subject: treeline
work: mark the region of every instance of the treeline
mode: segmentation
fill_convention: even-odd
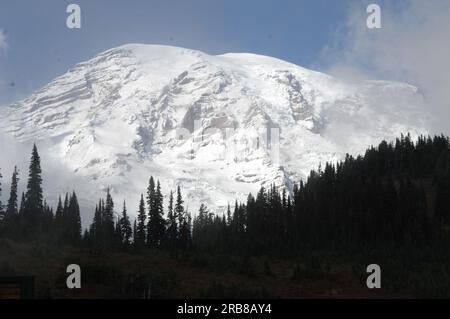
[[[246,204],[236,204],[233,213],[228,209],[228,218],[219,218],[206,212],[204,206],[194,221],[193,241],[195,247],[235,252],[253,255],[265,254],[294,257],[300,252],[314,249],[339,250],[411,247],[437,246],[450,248],[450,155],[449,138],[442,136],[428,137],[420,136],[415,144],[409,136],[402,136],[393,143],[381,142],[378,147],[368,149],[364,156],[348,156],[338,164],[326,163],[325,167],[311,172],[307,180],[293,186],[291,197],[284,190],[280,193],[273,185],[270,189],[261,188],[256,197],[249,195]]]
[[[80,211],[77,198],[75,192],[70,195],[66,193],[64,204],[61,203],[61,197],[55,214],[53,210],[46,202],[43,196],[41,162],[36,145],[34,145],[32,151],[28,175],[26,190],[21,196],[20,205],[18,202],[18,192],[19,172],[15,166],[11,180],[10,194],[6,207],[0,202],[0,237],[7,237],[19,241],[24,241],[35,240],[65,244],[79,244],[81,241],[81,226]],[[1,182],[0,184],[0,195],[1,193]]]
[[[190,214],[184,207],[184,202],[182,198],[180,187],[178,187],[175,200],[173,191],[170,192],[167,213],[164,212],[163,201],[163,197],[159,180],[155,184],[154,177],[150,177],[145,201],[142,193],[139,204],[137,216],[132,228],[130,218],[127,212],[126,203],[124,202],[121,214],[115,219],[114,202],[109,190],[107,192],[106,199],[100,199],[96,206],[93,220],[88,230],[84,231],[83,240],[84,244],[91,247],[128,247],[133,246],[137,248],[152,247],[150,248],[184,249],[190,248],[192,244],[192,236],[191,229],[192,219]]]
[[[43,198],[41,160],[36,146],[34,144],[30,164],[26,191],[23,195],[19,206],[18,201],[18,192],[19,172],[15,166],[12,177],[9,200],[6,209],[0,200],[0,238],[10,238],[21,242],[34,240],[66,245],[80,245],[99,248],[130,247],[144,248],[145,247],[175,249],[186,249],[192,246],[192,221],[191,214],[185,209],[180,187],[178,187],[176,195],[171,191],[166,215],[164,211],[160,182],[150,178],[145,201],[142,194],[139,205],[137,217],[132,228],[125,201],[120,215],[116,213],[113,199],[108,188],[105,200],[101,197],[96,206],[93,220],[89,228],[82,232],[79,203],[75,191],[71,194],[66,194],[63,202],[60,196],[55,213],[49,206]],[[1,195],[1,181],[0,183],[0,197]],[[0,182],[2,177],[0,173]]]
[[[422,136],[414,143],[408,135],[402,136],[393,143],[381,142],[378,147],[372,147],[362,156],[353,157],[348,155],[343,161],[336,163],[327,163],[316,171],[312,171],[306,181],[295,184],[292,190],[280,189],[273,186],[268,189],[261,188],[256,197],[249,193],[246,203],[236,203],[221,215],[211,213],[203,203],[195,218],[185,209],[180,187],[175,192],[170,191],[166,205],[159,182],[150,177],[146,194],[141,196],[135,221],[131,221],[125,201],[118,215],[109,189],[105,198],[98,201],[91,226],[82,235],[78,202],[75,192],[66,196],[64,202],[60,198],[55,215],[42,196],[40,160],[36,147],[33,148],[26,193],[22,197],[21,205],[17,206],[17,193],[18,171],[13,171],[10,198],[6,207],[0,214],[0,235],[22,240],[41,238],[63,244],[82,245],[90,247],[148,247],[175,250],[185,250],[189,249],[247,255],[271,255],[296,258],[299,252],[312,249],[341,250],[401,247],[442,246],[448,247],[450,238],[450,140],[443,136],[428,137]]]

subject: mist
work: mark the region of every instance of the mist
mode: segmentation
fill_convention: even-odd
[[[414,0],[400,6],[398,3],[386,2],[381,6],[381,29],[369,29],[366,25],[367,14],[365,5],[360,3],[352,5],[345,22],[335,33],[334,43],[324,47],[319,58],[323,71],[350,81],[360,81],[364,79],[395,80],[404,82],[417,86],[425,98],[426,111],[430,113],[432,118],[431,129],[434,134],[450,134],[450,128],[448,124],[450,117],[450,2],[443,0],[426,1]]]
[[[56,210],[59,196],[64,200],[65,193],[69,193],[76,192],[79,202],[83,229],[89,225],[93,216],[93,209],[96,203],[96,199],[104,195],[104,190],[99,188],[97,194],[92,194],[92,187],[87,187],[92,181],[76,174],[63,164],[55,160],[51,154],[54,152],[49,143],[45,141],[36,141],[41,162],[43,185],[43,195],[49,206]],[[2,185],[1,200],[3,204],[6,204],[9,196],[12,174],[16,165],[19,172],[19,183],[18,187],[19,205],[22,192],[26,191],[28,172],[33,142],[20,142],[16,139],[3,133],[0,136],[1,153],[0,162],[0,171],[3,177],[1,181]]]

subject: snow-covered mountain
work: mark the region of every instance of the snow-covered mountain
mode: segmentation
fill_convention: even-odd
[[[145,192],[150,174],[161,180],[164,192],[181,185],[191,212],[203,202],[212,208],[222,208],[236,199],[243,200],[249,192],[254,192],[262,185],[276,184],[291,189],[292,182],[304,177],[321,163],[339,160],[348,152],[356,154],[384,139],[391,139],[409,131],[413,136],[427,131],[422,96],[416,87],[398,82],[370,81],[354,84],[277,59],[253,54],[233,53],[214,56],[198,51],[168,46],[129,44],[103,52],[90,60],[79,64],[27,98],[4,109],[0,121],[2,130],[21,142],[34,141],[49,145],[47,154],[69,171],[87,181],[80,190],[85,201],[95,201],[109,185],[119,198],[128,198],[131,213],[141,192]],[[54,188],[48,196],[55,198],[59,190]]]

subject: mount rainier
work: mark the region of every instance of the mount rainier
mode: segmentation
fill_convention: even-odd
[[[150,174],[160,180],[164,194],[180,185],[190,211],[194,213],[202,202],[219,212],[236,200],[244,200],[248,194],[273,183],[290,191],[293,183],[304,177],[321,163],[342,159],[346,153],[357,154],[385,139],[391,140],[408,131],[413,136],[427,132],[427,117],[422,96],[416,87],[404,83],[381,81],[367,81],[351,83],[271,57],[244,53],[230,53],[216,56],[189,49],[157,45],[128,44],[104,52],[85,62],[80,63],[27,98],[2,109],[0,124],[2,131],[19,143],[35,142],[46,146],[42,157],[51,159],[83,182],[79,186],[60,181],[44,191],[51,202],[68,187],[76,189],[83,206],[92,215],[91,208],[107,187],[111,188],[116,201],[126,197],[130,213],[136,211],[139,195],[145,192]]]

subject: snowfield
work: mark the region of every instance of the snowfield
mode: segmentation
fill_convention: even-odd
[[[35,142],[47,146],[43,157],[57,163],[80,181],[80,185],[66,184],[62,177],[45,190],[50,202],[54,203],[59,193],[75,188],[85,210],[84,216],[92,216],[91,208],[107,187],[111,187],[118,209],[122,199],[126,198],[130,214],[137,210],[138,198],[146,189],[150,174],[160,180],[165,194],[180,185],[190,211],[195,212],[201,202],[220,212],[237,199],[244,200],[248,194],[273,183],[290,191],[293,183],[306,176],[321,163],[342,159],[346,153],[357,154],[385,139],[392,139],[408,131],[413,136],[427,132],[427,118],[422,97],[417,88],[407,84],[383,81],[369,81],[353,84],[275,58],[245,53],[232,53],[214,56],[199,51],[160,45],[127,44],[102,53],[88,61],[80,63],[27,98],[3,109],[0,121],[2,131],[22,143]]]

